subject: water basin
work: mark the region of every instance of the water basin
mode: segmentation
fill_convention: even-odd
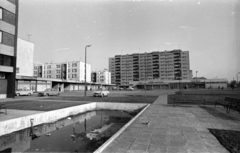
[[[74,115],[72,115],[58,120],[53,122],[41,124],[36,126],[32,126],[28,128],[8,134],[0,136],[0,152],[86,152],[93,152],[129,121],[133,118],[135,114],[130,113],[122,111],[98,110]],[[34,122],[33,120],[28,122]]]

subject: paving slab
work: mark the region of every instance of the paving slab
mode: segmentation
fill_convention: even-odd
[[[130,153],[130,152],[137,153],[141,152],[148,153],[162,153],[160,152],[169,153],[194,153],[192,152],[201,153],[228,153],[228,150],[220,144],[218,140],[209,132],[208,128],[235,130],[240,131],[240,117],[235,116],[231,114],[224,114],[224,118],[220,115],[226,112],[221,108],[202,108],[198,106],[187,106],[189,107],[167,105],[167,95],[160,95],[154,103],[150,106],[119,136],[121,137],[114,140],[115,145],[123,141],[125,138],[128,145],[122,151]],[[103,153],[107,152],[109,150],[114,153],[119,152],[119,148],[112,148],[111,145],[106,147]]]

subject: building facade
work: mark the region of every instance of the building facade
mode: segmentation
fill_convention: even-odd
[[[189,61],[189,52],[180,50],[174,50],[170,51],[157,52],[159,51],[148,53],[139,53],[128,55],[117,55],[113,58],[109,58],[109,68],[111,75],[112,84],[116,84],[122,86],[129,86],[131,81],[135,81],[142,82],[140,81],[162,80],[160,81],[167,80],[190,80],[192,75],[191,73]]]
[[[43,78],[48,78],[66,80],[70,80],[80,82],[84,82],[85,80],[85,63],[80,61],[71,61],[73,62],[59,63],[46,63],[42,65],[35,65],[35,69],[33,70],[35,74],[40,76],[41,74],[41,72],[43,72],[42,75]],[[90,64],[86,64],[86,80],[87,82],[91,82],[91,66]],[[42,71],[40,70],[41,68],[42,66]]]
[[[105,70],[94,72],[92,72],[92,77],[93,79],[92,80],[96,82],[94,83],[103,84],[107,84],[105,85],[110,84],[111,84],[111,74],[108,70],[104,69]]]
[[[34,43],[18,38],[17,41],[17,58],[16,71],[16,75],[25,76],[33,76],[33,67],[34,65],[33,61],[34,49]]]
[[[15,92],[16,66],[17,48],[18,18],[18,0],[1,0],[0,5],[0,98],[12,98],[15,96]]]

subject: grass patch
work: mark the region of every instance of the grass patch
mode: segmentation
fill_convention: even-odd
[[[239,153],[240,151],[240,131],[221,130],[217,129],[209,129],[210,131],[219,141],[226,149],[232,153]]]
[[[42,98],[35,100],[19,100],[15,101],[1,102],[0,104],[4,103],[7,107],[7,109],[28,110],[45,111],[49,111],[54,110],[80,105],[91,102],[107,102],[126,103],[153,103],[157,98],[157,96],[145,97],[131,96],[133,97],[102,97],[104,98],[98,97],[54,97]]]
[[[99,102],[111,102],[128,103],[152,103],[156,100],[158,96],[149,96],[145,97],[139,96],[129,96],[125,97],[54,97],[44,98],[47,100],[58,100],[75,101],[82,101]]]
[[[65,102],[47,101],[28,101],[24,100],[26,101],[21,101],[7,102],[5,103],[8,110],[9,109],[26,110],[43,111],[48,111],[60,109],[83,104],[84,103],[70,102],[67,103]]]

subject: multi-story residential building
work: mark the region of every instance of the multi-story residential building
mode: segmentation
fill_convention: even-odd
[[[123,86],[128,86],[129,82],[136,81],[141,81],[164,80],[187,80],[191,79],[191,74],[189,62],[189,52],[180,50],[174,50],[170,51],[157,52],[159,51],[148,53],[139,53],[128,55],[117,55],[113,58],[109,58],[109,69],[112,75],[111,76],[112,84],[115,84]]]
[[[108,70],[104,69],[103,71],[97,71],[96,74],[96,83],[103,84],[111,84],[111,74]]]
[[[67,80],[72,80],[80,82],[84,82],[85,80],[85,63],[80,61],[71,61],[73,62],[59,63],[47,63],[43,65],[43,78],[49,78]],[[87,64],[86,65],[86,80],[87,82],[91,82],[91,65]],[[37,67],[36,68],[37,70]]]
[[[33,68],[33,76],[35,77],[42,78],[43,76],[43,64],[40,64],[34,63]]]
[[[15,92],[16,64],[17,48],[18,18],[18,0],[1,0],[0,5],[0,98],[12,98],[15,96]]]
[[[75,61],[71,62],[66,63],[68,64],[67,79],[70,80],[75,80],[80,82],[84,82],[85,80],[85,63],[80,61]],[[86,64],[86,82],[91,82],[91,66],[90,64]]]

